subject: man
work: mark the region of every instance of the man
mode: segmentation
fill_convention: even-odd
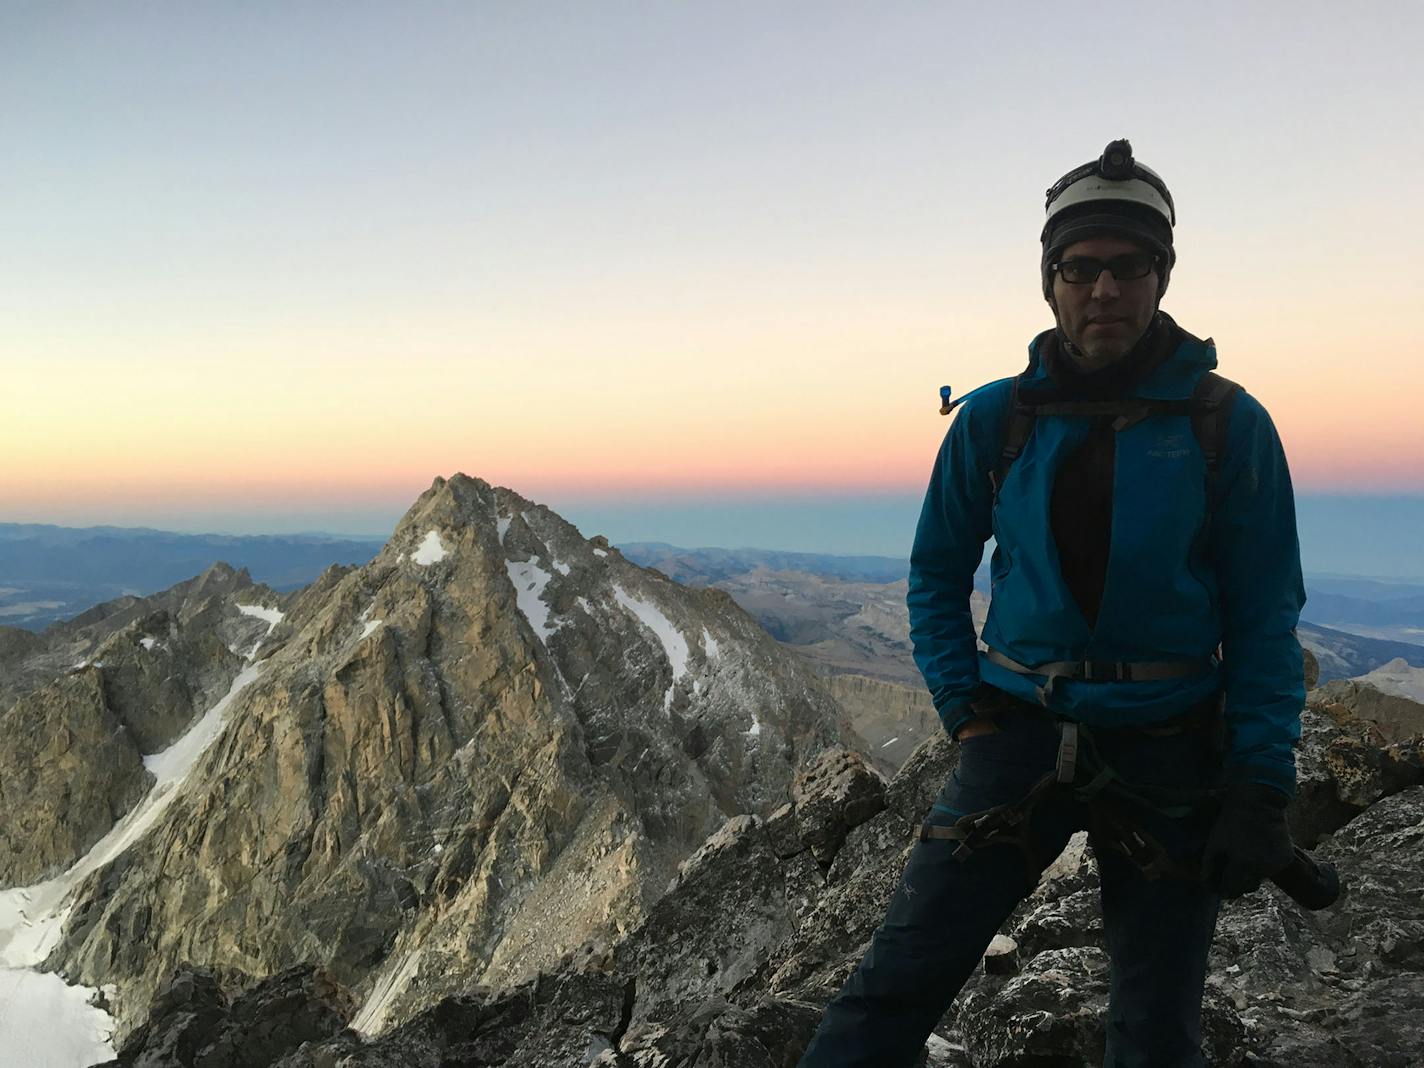
[[[1278,436],[1260,403],[1214,374],[1215,350],[1158,309],[1173,267],[1175,210],[1165,184],[1118,140],[1097,160],[1066,174],[1049,192],[1041,262],[1043,292],[1058,325],[1033,339],[1027,371],[966,396],[936,460],[912,552],[908,600],[915,656],[946,728],[961,745],[957,766],[930,812],[887,914],[863,960],[832,1004],[801,1064],[805,1068],[909,1065],[996,933],[1075,830],[1089,829],[1097,861],[1111,974],[1105,1065],[1161,1068],[1202,1065],[1199,1009],[1219,899],[1248,892],[1292,859],[1283,813],[1296,783],[1293,754],[1303,696],[1302,653],[1293,631],[1304,599],[1290,480]],[[992,535],[992,601],[979,653],[969,612],[973,575]]]

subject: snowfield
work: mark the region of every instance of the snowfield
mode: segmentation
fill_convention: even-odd
[[[269,623],[269,633],[285,617],[279,609],[265,607],[260,605],[244,605],[240,604],[236,606],[243,615],[259,618]]]
[[[5,1065],[28,1068],[84,1068],[110,1060],[116,1055],[110,1041],[113,1022],[109,1014],[87,1003],[94,991],[80,986],[68,986],[57,975],[34,972],[28,969],[0,968],[0,1057]]]

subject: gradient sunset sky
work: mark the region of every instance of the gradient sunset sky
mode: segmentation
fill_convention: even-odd
[[[1178,264],[1164,306],[1191,332],[1216,338],[1225,374],[1241,382],[1274,413],[1301,493],[1424,498],[1424,331],[1418,261],[1424,250],[1424,4],[1320,3],[1054,5],[1018,3],[36,3],[0,1],[0,317],[7,417],[0,424],[0,521],[141,525],[190,530],[385,532],[434,476],[464,470],[568,511],[682,501],[695,506],[915,498],[946,425],[935,409],[941,382],[960,392],[1022,369],[1026,342],[1052,321],[1036,280],[1044,188],[1121,135],[1168,181],[1178,205]]]

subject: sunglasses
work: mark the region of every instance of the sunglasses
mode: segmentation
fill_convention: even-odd
[[[1129,253],[1106,260],[1090,257],[1076,257],[1051,264],[1050,269],[1058,272],[1064,282],[1072,284],[1087,284],[1096,282],[1104,270],[1109,271],[1114,279],[1120,281],[1138,280],[1147,276],[1157,264],[1159,257],[1148,253]]]

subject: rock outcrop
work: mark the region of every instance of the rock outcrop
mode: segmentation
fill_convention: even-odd
[[[1406,695],[1386,691],[1364,680],[1333,680],[1322,686],[1314,699],[1318,703],[1328,703],[1341,706],[1373,724],[1383,739],[1392,742],[1398,742],[1424,733],[1424,704]],[[1401,661],[1395,661],[1403,666],[1399,673],[1410,669]]]
[[[348,994],[317,969],[301,965],[258,982],[249,981],[231,1000],[212,971],[182,967],[161,987],[153,1001],[149,1019],[128,1039],[117,1058],[97,1068],[267,1068],[306,1046],[344,1035],[352,1039],[344,1024],[354,1010]],[[231,973],[227,982],[242,984],[243,978]]]
[[[55,875],[82,857],[144,796],[154,781],[142,758],[162,752],[228,689],[244,663],[243,655],[268,626],[240,610],[239,604],[276,604],[276,595],[225,565],[218,565],[197,578],[151,598],[133,598],[98,606],[81,616],[20,641],[5,642],[0,673],[0,775],[0,886],[27,885]]]

